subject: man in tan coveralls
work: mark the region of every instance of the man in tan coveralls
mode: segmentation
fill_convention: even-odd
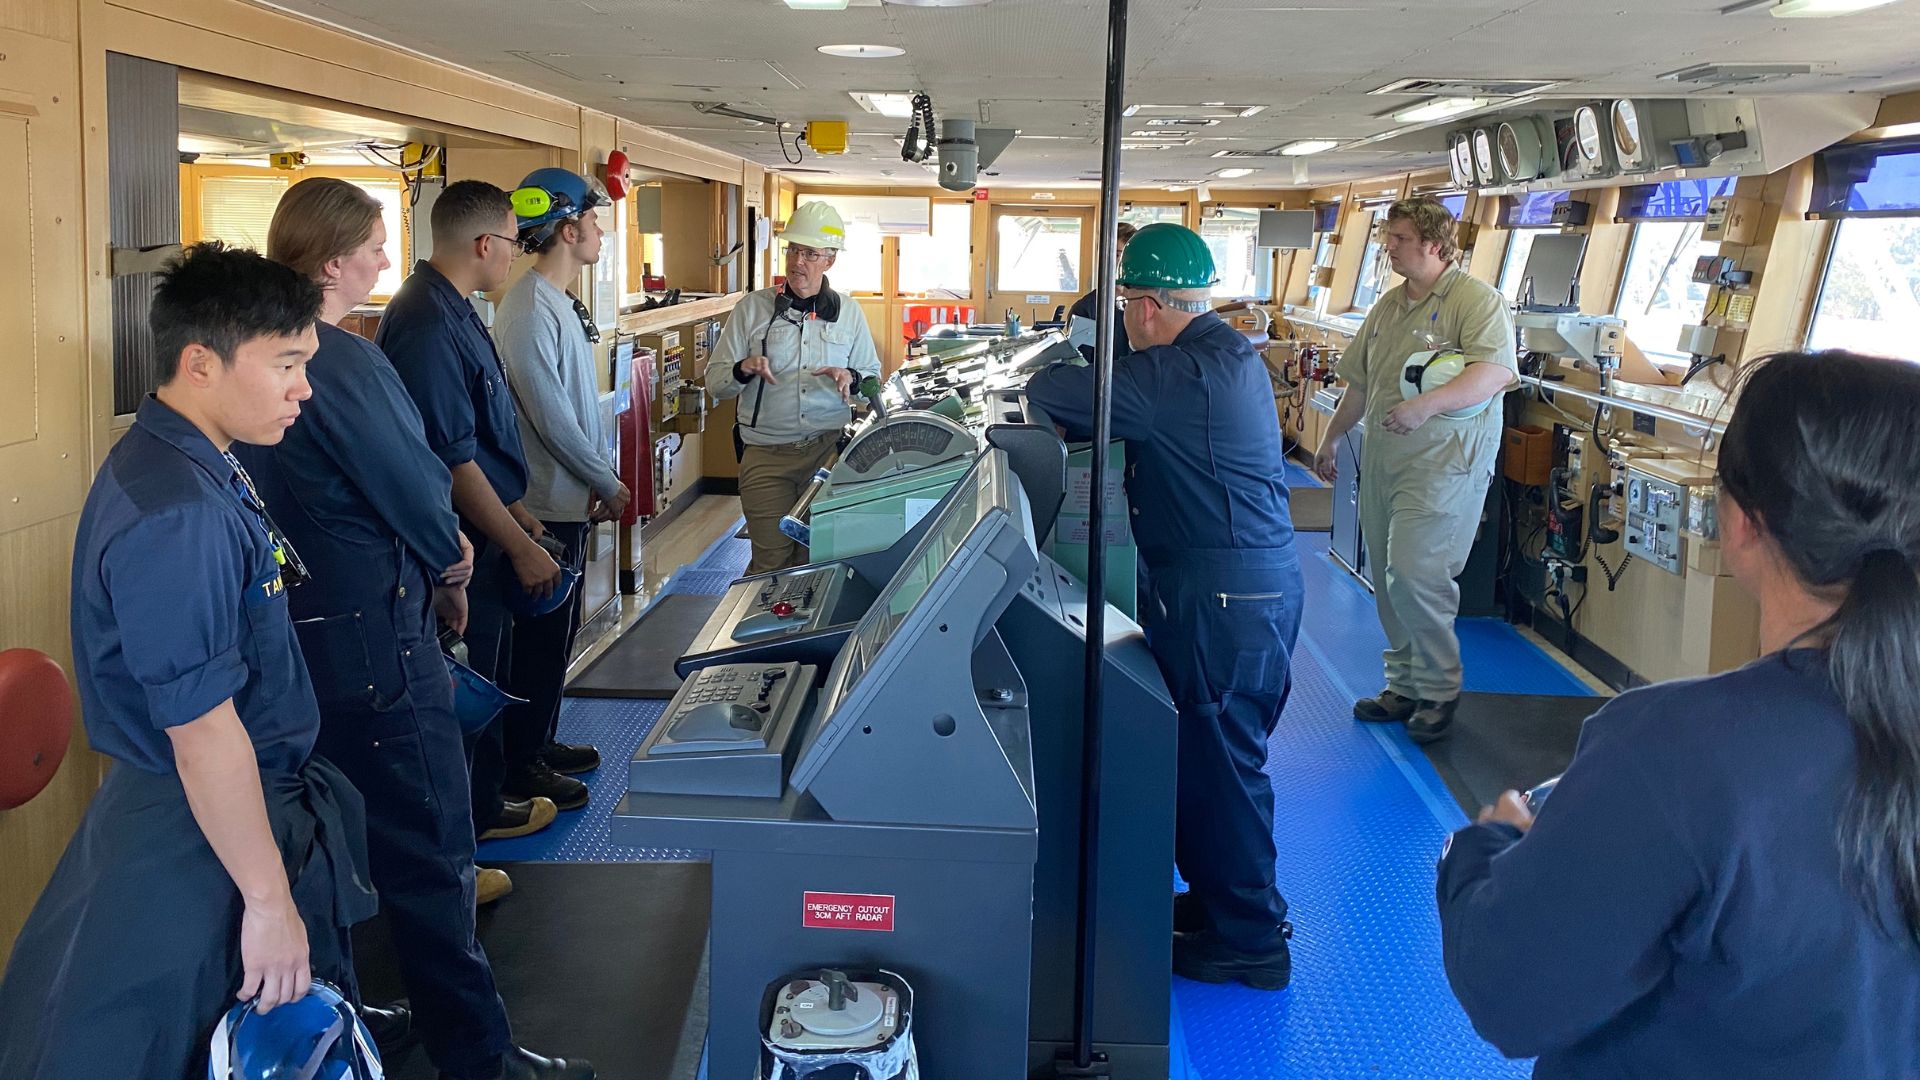
[[[1336,372],[1349,384],[1315,457],[1314,472],[1331,483],[1336,477],[1338,441],[1364,416],[1367,424],[1360,467],[1360,515],[1363,538],[1381,570],[1374,581],[1377,609],[1389,646],[1384,655],[1386,689],[1354,705],[1357,720],[1404,723],[1415,741],[1433,742],[1451,725],[1462,680],[1459,644],[1453,626],[1460,602],[1456,578],[1467,562],[1493,472],[1501,439],[1502,413],[1494,399],[1517,384],[1514,328],[1503,294],[1457,268],[1456,221],[1434,199],[1414,198],[1395,204],[1389,211],[1384,244],[1394,272],[1405,280],[1373,305]],[[1411,396],[1402,371],[1411,355],[1438,349],[1459,350],[1469,362],[1462,373],[1442,386]]]

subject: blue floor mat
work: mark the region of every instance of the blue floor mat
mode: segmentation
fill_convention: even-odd
[[[705,858],[705,853],[671,849],[640,849],[615,845],[610,839],[611,813],[628,788],[628,763],[655,722],[663,715],[667,702],[653,699],[565,698],[562,705],[558,736],[563,741],[597,746],[604,762],[596,771],[578,777],[591,788],[588,807],[562,813],[553,826],[527,837],[481,842],[475,860],[483,864],[511,861],[544,861],[612,863]]]
[[[1303,612],[1303,626],[1309,628],[1343,682],[1362,694],[1376,693],[1382,683],[1381,654],[1386,646],[1371,591],[1329,555],[1330,534],[1298,533],[1294,539],[1308,584],[1308,601]],[[1502,619],[1465,617],[1455,623],[1462,650],[1465,690],[1474,692],[1593,697],[1594,691]]]
[[[737,571],[723,569],[685,568],[674,575],[663,592],[691,595],[723,596],[731,584],[741,576]]]
[[[1294,461],[1288,460],[1285,465],[1285,478],[1288,488],[1315,488],[1326,486],[1307,469]]]
[[[728,528],[716,542],[689,568],[701,571],[726,571],[737,577],[744,575],[751,558],[752,551],[750,541],[734,536],[744,522],[744,518]]]
[[[1295,652],[1293,696],[1269,747],[1276,802],[1277,878],[1292,907],[1294,976],[1290,990],[1277,994],[1176,980],[1175,989],[1192,1075],[1207,1080],[1309,1080],[1358,1077],[1425,1079],[1527,1077],[1527,1063],[1506,1061],[1474,1033],[1445,981],[1434,895],[1434,863],[1447,832],[1396,759],[1370,730],[1349,718],[1349,694],[1330,677],[1311,647]]]

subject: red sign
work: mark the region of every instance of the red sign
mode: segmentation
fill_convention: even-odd
[[[989,195],[989,189],[982,187],[974,189],[973,196],[975,201],[988,201]]]
[[[894,930],[895,897],[891,895],[830,893],[809,891],[803,894],[803,927],[890,932]]]

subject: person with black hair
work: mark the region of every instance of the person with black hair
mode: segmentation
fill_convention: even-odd
[[[162,366],[160,383],[98,471],[82,512],[74,547],[71,620],[74,664],[90,746],[115,762],[19,935],[0,989],[0,1075],[14,1080],[180,1077],[203,1071],[208,1034],[234,1000],[256,999],[262,1013],[303,997],[316,976],[356,997],[346,928],[373,914],[362,801],[345,777],[313,752],[321,718],[288,612],[288,591],[302,586],[306,572],[229,450],[237,443],[274,445],[300,416],[322,295],[313,281],[255,254],[212,243],[193,246],[161,273],[148,321]]]
[[[1762,658],[1736,671],[1624,693],[1587,721],[1575,759],[1536,817],[1513,791],[1451,838],[1438,870],[1438,899],[1448,977],[1477,1030],[1510,1057],[1538,1056],[1534,1076],[1778,1077],[1799,1080],[1920,1076],[1920,574],[1920,365],[1839,352],[1784,354],[1749,368],[1719,454],[1719,518],[1724,563],[1758,602]]]
[[[1072,332],[1074,319],[1084,319],[1097,323],[1099,311],[1099,291],[1096,287],[1075,301],[1068,313],[1068,330]],[[1115,263],[1116,267],[1137,230],[1135,226],[1125,221],[1116,226],[1116,246]],[[1090,363],[1094,358],[1094,348],[1090,345],[1080,345],[1079,350]],[[1126,340],[1123,332],[1117,335],[1116,353],[1123,354],[1126,350]],[[1114,323],[1116,329],[1121,327],[1122,317],[1116,309]]]
[[[485,182],[465,180],[450,184],[433,204],[430,220],[434,244],[431,259],[418,262],[389,305],[375,336],[421,412],[428,444],[451,472],[454,509],[476,550],[465,639],[472,669],[511,690],[513,616],[508,606],[508,590],[517,587],[534,596],[547,597],[560,580],[560,566],[538,541],[545,528],[521,503],[528,487],[528,469],[513,399],[494,340],[467,298],[504,287],[519,248],[517,217],[507,193]],[[586,785],[547,766],[538,759],[509,761],[503,719],[497,719],[474,739],[471,754],[471,797],[476,834],[482,839],[522,836],[551,824],[555,811],[586,806]]]

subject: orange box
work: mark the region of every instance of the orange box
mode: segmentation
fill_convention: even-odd
[[[1552,437],[1548,431],[1531,425],[1505,428],[1503,436],[1503,475],[1508,479],[1526,486],[1543,486],[1549,483],[1552,466]]]

